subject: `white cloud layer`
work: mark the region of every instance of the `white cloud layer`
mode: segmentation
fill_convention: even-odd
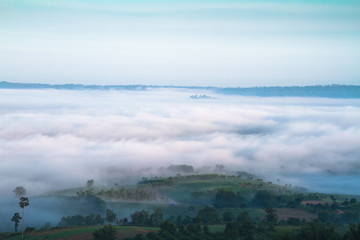
[[[310,176],[319,176],[328,170],[337,173],[337,178],[329,176],[326,181],[351,176],[354,185],[360,182],[360,101],[352,99],[290,98],[267,98],[228,96],[193,90],[158,89],[143,91],[88,91],[46,90],[0,90],[0,194],[9,196],[16,185],[24,185],[30,193],[37,194],[49,190],[83,185],[87,179],[93,178],[97,180],[121,177],[120,174],[150,167],[154,169],[171,164],[190,164],[197,167],[210,166],[221,163],[232,169],[249,171],[267,177],[281,177],[287,181],[304,185],[313,190],[326,190],[322,182],[317,186],[309,186]],[[191,94],[205,94],[215,97],[214,99],[190,99]],[[357,190],[349,185],[347,190],[344,186],[337,187],[351,193]]]

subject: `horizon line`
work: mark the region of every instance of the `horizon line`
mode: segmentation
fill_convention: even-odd
[[[213,86],[207,85],[209,86],[191,85],[169,85],[135,84],[95,84],[73,83],[64,83],[54,84],[48,83],[26,82],[18,82],[0,81],[0,89],[2,84],[19,85],[33,85],[54,87],[59,86],[74,86],[97,87],[116,87],[131,86],[135,87],[136,86],[147,87],[164,88],[162,87],[169,88],[201,88],[224,89],[235,89],[240,88],[244,89],[257,88],[283,88],[300,87],[298,88],[307,87],[326,87],[337,86],[356,87],[360,87],[360,85],[346,84],[338,84],[334,83],[330,84],[326,84],[304,85],[285,85],[257,86],[243,87],[239,86],[233,87],[224,86],[226,87]]]

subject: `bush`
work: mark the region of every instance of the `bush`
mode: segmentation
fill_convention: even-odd
[[[113,226],[109,224],[109,225],[104,226],[104,227],[93,232],[94,239],[97,240],[115,240],[116,236],[116,230]]]
[[[28,227],[25,229],[25,233],[30,233],[34,231],[35,231],[35,227]]]

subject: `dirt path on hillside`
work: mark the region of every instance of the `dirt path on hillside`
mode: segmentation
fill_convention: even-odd
[[[142,229],[138,227],[131,227],[131,228],[141,231],[145,233],[148,233],[150,231],[143,229]]]

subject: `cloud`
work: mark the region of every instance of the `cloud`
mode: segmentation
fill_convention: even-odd
[[[2,166],[0,170],[0,192],[5,195],[11,195],[14,188],[19,185],[24,185],[33,195],[51,190],[84,185],[87,179],[93,178],[97,181],[119,179],[126,174],[134,175],[145,169],[141,174],[153,173],[158,167],[166,167],[170,164],[190,164],[199,168],[206,166],[213,167],[217,164],[224,164],[228,169],[249,171],[269,178],[278,177],[313,188],[302,177],[306,175],[321,175],[328,170],[342,176],[355,176],[360,170],[359,160],[360,132],[360,101],[354,100],[307,98],[265,98],[216,95],[211,92],[200,92],[217,98],[213,99],[192,100],[189,96],[199,94],[198,90],[159,89],[143,91],[88,91],[44,90],[1,90],[0,101],[1,116],[0,121],[0,157]]]

